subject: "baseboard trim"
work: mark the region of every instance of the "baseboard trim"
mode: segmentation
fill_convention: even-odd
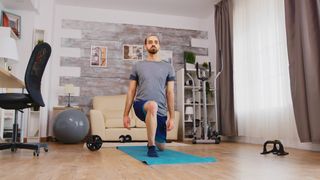
[[[48,142],[48,137],[40,137],[40,141],[41,143],[44,142]]]
[[[42,143],[49,142],[50,138],[53,138],[51,137],[40,137],[40,143]],[[25,143],[27,143],[27,138],[24,138],[23,141]]]

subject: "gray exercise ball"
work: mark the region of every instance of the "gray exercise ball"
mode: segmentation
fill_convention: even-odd
[[[82,112],[78,110],[74,109],[70,109],[62,112],[58,114],[54,123],[53,129],[55,136],[56,137],[58,141],[65,143],[77,143],[84,139],[87,134],[88,134],[89,128],[89,122],[85,114]]]

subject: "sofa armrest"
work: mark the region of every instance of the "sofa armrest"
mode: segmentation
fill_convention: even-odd
[[[168,140],[177,140],[178,138],[179,121],[180,120],[179,113],[178,111],[175,111],[175,118],[174,123],[175,125],[173,130],[172,128],[172,130],[168,132],[167,137]]]
[[[105,123],[103,115],[101,111],[95,110],[90,110],[90,116],[91,130],[91,134],[94,135],[98,135],[103,139],[105,139]]]

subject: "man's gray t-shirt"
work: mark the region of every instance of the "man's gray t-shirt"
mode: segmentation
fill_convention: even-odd
[[[130,80],[137,80],[137,89],[136,100],[152,100],[158,103],[158,115],[163,116],[167,116],[166,90],[166,86],[168,81],[175,81],[175,72],[171,64],[164,61],[138,61],[133,65],[131,74],[130,75]]]

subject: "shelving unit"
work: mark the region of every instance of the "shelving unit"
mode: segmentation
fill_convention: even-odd
[[[187,121],[188,116],[193,116],[196,120],[197,128],[197,132],[196,137],[200,137],[202,132],[201,125],[203,117],[203,108],[204,104],[202,101],[202,91],[200,91],[200,85],[201,81],[198,80],[196,76],[196,70],[190,70],[186,71],[182,69],[177,72],[177,93],[177,107],[179,111],[182,115],[181,116],[179,127],[179,140],[187,141],[192,139],[193,135],[193,121]],[[210,94],[211,95],[207,94],[207,114],[208,120],[214,127],[215,119],[215,113],[214,94],[212,90],[214,86],[214,79],[215,78],[211,77],[208,82],[209,82],[211,89]],[[187,72],[193,79],[195,84],[194,89],[195,98],[195,102],[192,102],[193,89],[192,85],[187,85],[186,81],[190,79],[186,74]],[[186,115],[185,111],[188,106],[194,107],[194,114],[192,115]]]
[[[2,139],[6,140],[11,139],[12,133],[12,127],[14,120],[14,111],[12,110],[7,110],[1,109],[0,116],[1,122],[0,135]]]
[[[3,140],[8,141],[8,142],[12,140],[13,130],[13,125],[15,116],[15,112],[14,110],[10,110],[0,109],[0,138]],[[23,137],[23,130],[21,127],[21,123],[24,123],[22,122],[21,121],[21,113],[19,113],[18,116],[18,122],[17,122],[19,126],[18,125],[17,140],[19,142],[23,142],[23,139],[20,137]]]
[[[0,139],[1,139],[5,141],[10,141],[12,140],[13,126],[15,115],[15,114],[14,110],[8,110],[0,108]],[[11,89],[1,88],[0,88],[0,93],[8,93],[13,91]],[[19,127],[17,135],[18,141],[23,139],[20,139],[22,131],[23,130]],[[18,117],[18,124],[20,125],[21,123],[20,114]]]
[[[26,109],[25,108],[24,113],[18,113],[17,124],[18,122],[18,131],[17,135],[18,139],[17,138],[18,142],[40,142],[40,111],[34,111],[30,109]],[[0,138],[3,140],[7,141],[11,141],[12,139],[13,126],[15,115],[15,111],[13,110],[0,109]],[[22,116],[26,116],[25,118]]]
[[[25,137],[28,142],[40,142],[40,111],[35,111],[24,109],[24,113],[18,113],[18,122],[19,126],[18,133],[18,140],[20,138],[20,142],[23,142]],[[13,12],[13,14],[15,10],[20,10],[38,13],[40,5],[40,0],[2,0],[1,2],[4,11]],[[0,137],[3,138],[4,133],[8,132],[10,129],[12,133],[12,125],[14,121],[14,110],[5,110],[0,108]],[[16,35],[11,29],[10,27],[6,27],[0,26],[0,35],[10,37],[16,40],[20,39]],[[17,87],[13,84],[5,88],[21,88]],[[2,88],[4,89],[0,89],[0,93],[5,93],[8,89]],[[7,79],[1,79],[5,81]],[[10,139],[13,137],[10,135]]]

